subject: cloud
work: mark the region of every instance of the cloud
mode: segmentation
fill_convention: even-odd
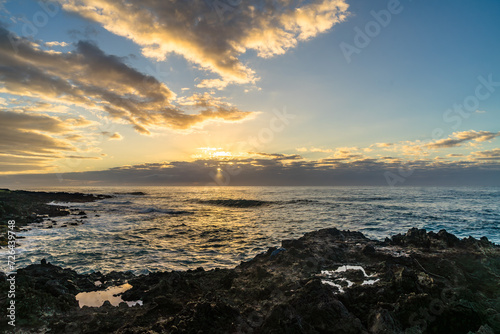
[[[206,88],[211,89],[211,88],[215,89],[222,90],[227,87],[230,83],[230,81],[227,81],[219,79],[206,79],[201,81],[201,83],[196,85],[196,87],[201,88]]]
[[[393,150],[394,151],[398,151],[404,155],[407,156],[426,156],[430,154],[424,149],[428,146],[424,144],[420,141],[412,142],[410,141],[406,141],[401,144],[396,146]]]
[[[118,133],[115,133],[111,135],[110,138],[112,140],[120,140],[124,138]]]
[[[301,147],[294,149],[301,153],[305,153],[309,152],[314,153],[318,152],[323,153],[328,153],[333,152],[333,155],[321,161],[347,161],[352,162],[375,158],[382,160],[400,159],[404,157],[411,160],[426,158],[432,159],[430,156],[436,154],[436,150],[446,149],[463,146],[465,143],[470,142],[469,149],[474,147],[483,142],[490,141],[500,136],[500,132],[480,131],[468,130],[470,131],[457,132],[453,133],[447,138],[437,140],[429,141],[418,140],[414,141],[405,141],[390,143],[375,143],[363,148],[353,147],[341,147],[334,149],[328,149],[313,147]],[[479,157],[470,151],[469,156],[466,154],[451,154],[445,155],[449,158],[466,158],[469,160],[479,159]],[[384,157],[388,151],[393,153],[396,157]],[[484,160],[488,160],[486,156],[483,156]]]
[[[432,149],[447,148],[463,146],[461,145],[464,143],[473,141],[478,143],[488,141],[500,136],[500,132],[477,131],[469,130],[471,131],[456,132],[452,134],[449,138],[438,140],[432,143],[425,145],[425,147]]]
[[[102,131],[101,133],[102,135],[107,137],[111,140],[120,140],[124,138],[118,133],[116,131],[115,133],[111,133],[107,131]]]
[[[170,53],[176,53],[203,69],[218,74],[221,78],[204,80],[200,83],[200,87],[217,88],[221,89],[229,83],[254,83],[258,78],[253,70],[239,58],[250,49],[256,51],[258,56],[266,58],[285,53],[288,49],[293,48],[301,41],[305,41],[331,29],[334,25],[345,20],[348,14],[348,6],[344,0],[313,0],[309,1],[263,0],[259,2],[243,1],[235,7],[219,1],[211,4],[205,0],[179,1],[147,0],[60,0],[64,10],[76,13],[87,19],[100,23],[104,28],[113,33],[130,39],[142,47],[143,56],[163,61]]]
[[[473,152],[472,155],[473,159],[482,160],[500,160],[500,148],[494,148],[496,149],[485,151]]]
[[[112,168],[108,170],[91,172],[69,173],[62,175],[64,185],[74,185],[90,182],[95,185],[240,185],[369,185],[389,186],[385,176],[388,171],[398,176],[403,166],[405,171],[411,168],[411,175],[406,174],[404,185],[500,185],[500,164],[498,160],[484,161],[448,161],[441,159],[422,159],[403,163],[400,159],[388,157],[383,159],[365,158],[353,161],[332,158],[317,160],[308,160],[292,155],[260,153],[252,157],[227,159],[200,159],[193,161],[179,161],[150,163]],[[25,175],[22,179],[33,184],[51,181],[55,176]],[[0,177],[3,185],[20,180],[13,177]],[[500,153],[495,150],[491,155],[495,156]]]
[[[331,149],[327,149],[315,147],[305,148],[307,147],[300,147],[302,148],[297,148],[295,149],[299,152],[304,152],[321,153],[331,153],[335,151]]]
[[[61,47],[66,47],[70,45],[69,43],[56,41],[51,41],[53,42],[45,42],[44,45],[48,47],[60,46]]]
[[[0,26],[0,83],[0,92],[37,99],[47,103],[61,103],[106,111],[112,118],[131,124],[139,133],[148,134],[155,128],[169,128],[181,130],[202,126],[207,122],[214,121],[235,122],[245,120],[255,115],[250,112],[243,112],[229,103],[207,95],[194,95],[187,99],[191,101],[189,108],[181,109],[176,103],[176,95],[166,85],[155,78],[141,73],[125,64],[122,58],[106,54],[91,42],[81,41],[76,44],[76,50],[65,53],[54,53],[40,49],[38,45],[26,39],[17,37]]]
[[[40,171],[53,169],[53,160],[68,158],[89,158],[85,156],[77,156],[73,154],[80,151],[73,141],[79,137],[73,128],[77,124],[80,128],[91,124],[81,118],[75,119],[63,119],[42,115],[35,115],[4,110],[0,110],[0,154],[2,165],[1,172]]]
[[[394,144],[392,143],[376,143],[371,145],[370,144],[370,148],[374,147],[379,148],[388,148],[394,146]]]
[[[314,147],[312,147],[308,150],[311,152],[316,153],[330,153],[334,151],[331,149],[326,149]]]
[[[340,147],[342,148],[337,148],[334,153],[333,158],[338,159],[346,160],[353,159],[358,159],[363,158],[363,155],[359,154],[359,148],[355,147]]]
[[[310,147],[310,152],[317,153],[330,153],[334,151],[331,149],[325,149],[313,147],[311,149]]]
[[[67,31],[68,35],[73,39],[77,40],[78,39],[91,39],[96,37],[99,35],[99,31],[92,25],[89,23],[83,28],[83,32],[81,29],[71,29]]]
[[[294,160],[301,159],[303,158],[299,155],[293,154],[281,154],[275,153],[269,154],[271,153],[255,152],[249,152],[250,156],[251,155],[262,157],[268,159],[281,161],[288,160]]]
[[[426,140],[404,141],[393,143],[376,143],[369,146],[369,148],[376,152],[380,149],[383,151],[389,151],[403,156],[416,158],[421,157],[427,157],[439,150],[448,149],[458,147],[463,147],[467,142],[471,148],[485,142],[490,141],[500,136],[500,132],[481,131],[469,130],[470,131],[455,132],[446,138],[435,140]],[[450,154],[448,157],[452,157]]]

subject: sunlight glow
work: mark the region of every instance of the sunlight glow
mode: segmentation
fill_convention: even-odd
[[[196,149],[202,152],[192,155],[191,157],[195,159],[212,159],[216,160],[233,158],[247,155],[247,153],[233,153],[228,151],[224,151],[222,148],[206,147],[201,147]]]

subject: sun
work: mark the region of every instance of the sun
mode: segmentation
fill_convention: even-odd
[[[222,148],[212,147],[201,147],[196,149],[198,153],[192,155],[192,158],[197,159],[210,159],[219,160],[235,158],[236,157],[241,156],[241,154],[235,154]]]

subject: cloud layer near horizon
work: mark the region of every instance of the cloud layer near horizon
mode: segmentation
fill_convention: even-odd
[[[334,25],[345,20],[348,14],[348,4],[343,0],[324,0],[298,1],[282,0],[239,1],[230,2],[197,0],[187,1],[162,0],[60,0],[64,10],[76,13],[87,19],[100,23],[104,28],[113,33],[130,39],[142,47],[143,56],[163,61],[170,53],[176,53],[203,69],[218,74],[220,78],[203,80],[199,87],[223,88],[229,83],[253,83],[258,79],[254,71],[239,58],[250,49],[256,51],[259,56],[265,58],[285,53],[289,49],[294,47],[301,41],[305,41],[331,29]]]
[[[159,163],[151,163],[113,168],[108,170],[91,172],[69,173],[61,175],[50,174],[40,175],[25,175],[23,180],[35,185],[58,184],[62,186],[103,185],[214,185],[226,186],[237,185],[243,186],[258,185],[379,185],[383,186],[420,185],[495,185],[500,186],[500,164],[498,160],[498,152],[478,152],[478,161],[449,161],[419,160],[408,163],[400,159],[387,157],[382,159],[361,158],[354,161],[350,159],[335,159],[305,160],[300,156],[292,155],[256,153],[254,157],[242,159],[226,159],[222,161],[201,159],[194,161],[178,161]],[[15,176],[0,176],[2,183],[9,186],[22,186],[22,180]],[[491,161],[479,161],[482,155],[493,157]],[[60,182],[54,183],[56,179]]]

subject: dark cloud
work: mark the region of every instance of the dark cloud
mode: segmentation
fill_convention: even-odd
[[[450,138],[442,139],[426,145],[426,147],[431,149],[448,148],[461,146],[464,143],[472,141],[478,142],[482,142],[490,140],[500,136],[500,132],[476,131],[471,130],[469,131],[457,132],[453,134]]]
[[[76,29],[71,29],[67,31],[68,35],[72,38],[77,40],[80,39],[90,39],[95,38],[99,34],[98,30],[94,27],[89,24],[84,27],[84,28],[80,30]]]
[[[387,160],[367,158],[352,162],[340,159],[307,160],[301,159],[284,160],[280,154],[270,155],[266,158],[226,159],[222,161],[203,159],[190,162],[184,161],[153,163],[119,167],[103,171],[75,173],[69,173],[61,175],[27,175],[24,179],[37,184],[49,183],[57,178],[61,179],[61,185],[197,185],[282,185],[314,185],[319,186],[332,185],[389,185],[386,176],[388,172],[403,179],[396,185],[500,185],[500,164],[496,161],[464,161],[420,160],[404,163],[393,159]],[[14,176],[0,177],[5,184],[14,184],[18,179]],[[403,177],[401,171],[405,172]]]
[[[55,101],[66,104],[105,110],[113,117],[131,123],[137,131],[148,134],[151,128],[169,127],[176,129],[188,129],[208,121],[236,122],[251,117],[252,113],[240,111],[230,104],[207,94],[203,95],[194,95],[179,102],[191,101],[192,103],[181,108],[175,104],[176,95],[167,87],[155,78],[141,73],[125,64],[121,58],[106,54],[92,43],[85,41],[78,42],[74,51],[65,53],[43,50],[36,44],[26,39],[18,37],[3,28],[0,29],[0,81],[3,86],[2,91],[14,95],[36,98],[47,103]]]
[[[483,160],[500,160],[500,148],[496,148],[496,149],[485,151],[474,152],[473,151],[472,156],[474,159]]]

